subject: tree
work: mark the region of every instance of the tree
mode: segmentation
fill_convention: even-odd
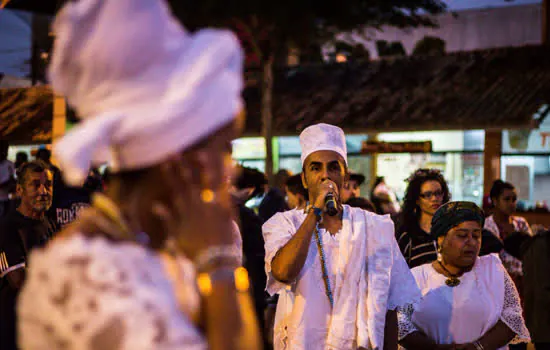
[[[377,40],[376,43],[377,50],[379,57],[387,57],[402,56],[406,56],[406,52],[401,42],[388,42],[384,40]]]
[[[416,43],[412,55],[415,56],[419,56],[436,55],[440,56],[445,54],[446,50],[446,45],[445,41],[437,37],[430,36],[426,36]]]
[[[256,63],[263,73],[262,94],[262,133],[266,142],[266,171],[271,181],[273,172],[272,135],[272,110],[273,66],[276,53],[290,47],[305,48],[321,44],[334,39],[335,35],[344,32],[358,32],[367,27],[379,28],[384,25],[396,26],[401,28],[436,25],[431,15],[439,14],[447,9],[442,0],[352,0],[336,1],[286,0],[275,1],[227,0],[168,0],[175,15],[191,30],[208,26],[222,26],[237,29],[241,40],[256,57]]]

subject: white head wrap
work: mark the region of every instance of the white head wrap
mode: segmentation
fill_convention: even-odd
[[[314,152],[325,150],[334,151],[342,156],[347,166],[347,149],[345,136],[343,130],[338,127],[323,123],[310,126],[303,130],[300,136],[300,143],[302,151],[301,156],[302,165],[303,165],[307,157]]]
[[[55,90],[65,96],[84,121],[73,129],[54,146],[54,153],[69,184],[78,184],[84,180],[91,165],[111,162],[114,170],[137,169],[157,164],[174,154],[191,146],[210,134],[231,122],[243,107],[241,96],[243,85],[243,54],[236,37],[228,31],[204,30],[192,35],[179,25],[164,2],[160,0],[82,0],[67,3],[55,20],[54,27],[56,38],[49,76]]]

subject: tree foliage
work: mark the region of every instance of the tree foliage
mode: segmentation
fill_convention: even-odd
[[[446,10],[443,0],[348,0],[338,1],[284,0],[275,1],[227,0],[170,0],[169,2],[176,16],[191,30],[207,26],[221,26],[237,28],[242,39],[250,41],[261,58],[289,45],[296,47],[308,47],[314,43],[322,43],[332,39],[337,33],[358,31],[366,27],[377,28],[387,25],[403,28],[435,25],[432,15],[438,14]]]
[[[440,38],[431,36],[425,36],[424,38],[417,42],[413,50],[412,55],[418,56],[419,55],[444,55],[446,51],[446,45],[445,41]]]

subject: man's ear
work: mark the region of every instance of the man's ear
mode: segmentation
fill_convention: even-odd
[[[304,169],[301,174],[301,178],[303,187],[306,189],[308,189],[308,188],[304,172]]]
[[[439,248],[441,248],[445,237],[444,236],[440,236],[439,238],[438,236],[437,243]]]
[[[18,183],[17,185],[16,183],[16,193],[18,197],[21,197],[22,195],[23,190],[22,186]]]

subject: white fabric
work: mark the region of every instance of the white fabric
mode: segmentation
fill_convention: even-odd
[[[445,284],[446,277],[436,271],[431,264],[426,264],[413,268],[412,272],[424,297],[412,315],[412,321],[415,326],[438,344],[461,344],[474,342],[480,338],[500,320],[518,335],[514,342],[522,340],[529,343],[529,334],[522,317],[522,311],[518,293],[512,281],[496,255],[491,254],[478,259],[472,271],[464,274],[460,279],[461,283],[455,287],[450,287]],[[507,345],[500,349],[508,349]],[[400,334],[401,339],[406,334]]]
[[[345,205],[341,231],[332,237],[326,230],[321,231],[335,304],[333,311],[326,295],[317,245],[313,238],[310,243],[308,255],[303,269],[295,282],[287,285],[275,280],[271,273],[271,262],[276,254],[294,235],[305,219],[306,215],[303,210],[293,210],[276,214],[263,225],[266,255],[267,290],[271,295],[279,293],[274,329],[274,350],[289,349],[354,349],[358,346],[374,349],[382,349],[386,311],[401,305],[414,304],[419,300],[420,295],[413,278],[395,242],[393,224],[389,216],[381,216]]]
[[[182,291],[188,296],[176,295],[176,286],[165,269],[161,258],[142,247],[131,243],[113,243],[101,238],[85,238],[79,235],[55,240],[45,248],[33,251],[30,256],[27,280],[20,294],[18,308],[19,330],[19,344],[22,350],[62,349],[83,350],[105,349],[129,350],[152,349],[207,349],[206,340],[190,320],[189,314],[197,311],[200,300],[195,289],[188,287],[194,285],[194,274],[182,267],[178,285],[188,286]]]
[[[110,162],[115,170],[143,168],[161,162],[171,155],[191,146],[234,119],[243,106],[241,91],[243,87],[243,54],[237,39],[230,31],[204,30],[192,35],[186,32],[171,15],[168,7],[163,0],[81,0],[68,2],[55,20],[54,27],[56,38],[49,74],[54,89],[65,96],[85,121],[55,145],[54,152],[69,183],[78,184],[84,180],[91,164]]]
[[[325,150],[336,152],[342,156],[347,166],[347,147],[344,132],[338,127],[324,123],[321,123],[307,127],[300,135],[301,155],[301,161],[303,165],[307,157],[314,152]]]

